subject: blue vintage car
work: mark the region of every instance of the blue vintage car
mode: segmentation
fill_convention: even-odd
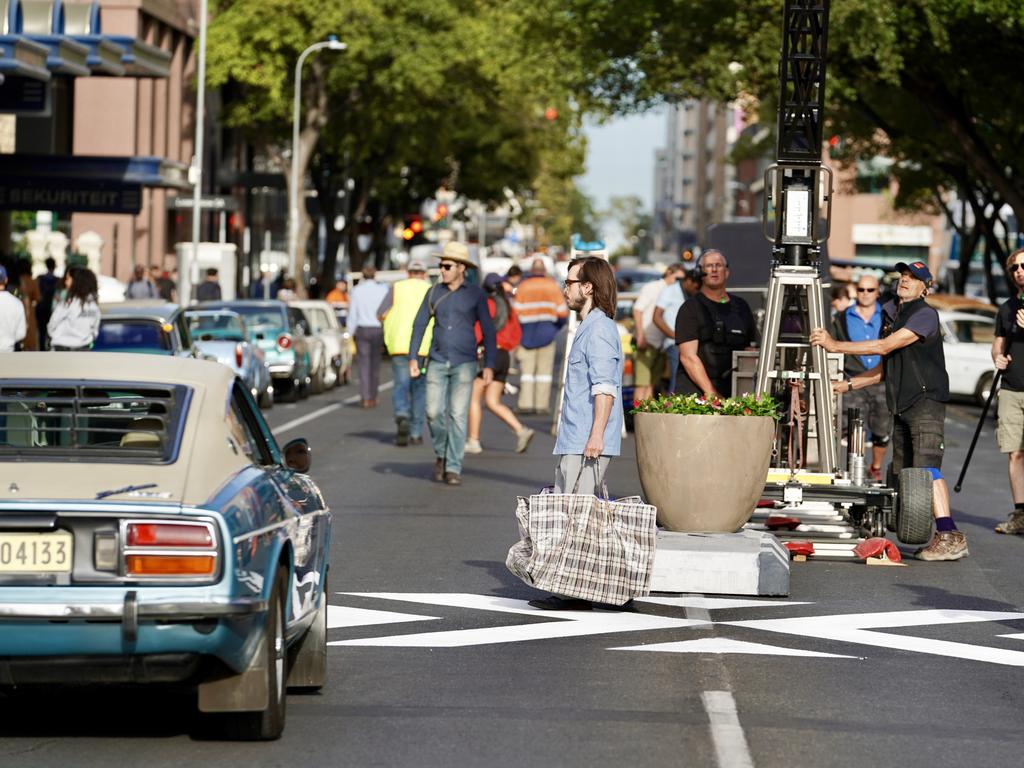
[[[273,389],[269,368],[263,352],[250,337],[249,332],[243,319],[239,314],[226,310],[205,310],[192,308],[184,311],[190,335],[201,356],[207,359],[213,359],[231,368],[246,384],[261,408],[267,409],[273,406]]]
[[[194,683],[205,724],[233,738],[272,739],[282,734],[287,688],[319,689],[326,681],[326,593],[331,517],[321,492],[309,477],[310,446],[301,438],[279,448],[248,389],[226,366],[210,361],[141,355],[55,353],[0,355],[0,683],[7,688],[68,683]]]

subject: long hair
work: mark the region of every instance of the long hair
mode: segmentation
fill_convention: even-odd
[[[613,271],[607,261],[598,257],[591,256],[574,259],[570,262],[569,269],[578,264],[580,265],[579,276],[580,281],[592,284],[593,293],[593,303],[595,308],[599,309],[611,319],[615,319],[617,299],[617,292],[616,283]]]
[[[71,303],[73,299],[78,299],[83,306],[90,301],[96,301],[98,294],[98,285],[96,275],[90,270],[86,268],[76,268],[71,271],[72,283],[65,300],[66,303]]]
[[[1018,248],[1008,255],[1006,262],[1006,269],[1008,273],[1015,262],[1018,255],[1024,254],[1024,248]]]

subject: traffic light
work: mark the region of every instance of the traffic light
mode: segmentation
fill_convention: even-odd
[[[421,216],[417,215],[405,215],[405,226],[402,232],[402,237],[406,244],[410,246],[418,244],[424,241],[424,224]]]

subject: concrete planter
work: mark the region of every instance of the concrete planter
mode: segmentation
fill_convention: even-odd
[[[770,462],[775,420],[769,417],[635,413],[634,424],[639,475],[646,500],[658,508],[658,523],[670,531],[691,532],[735,532],[750,519],[763,490]]]

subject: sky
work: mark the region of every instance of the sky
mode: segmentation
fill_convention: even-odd
[[[591,197],[597,210],[606,209],[612,196],[637,195],[643,200],[645,208],[649,211],[653,208],[654,151],[665,145],[666,124],[664,110],[654,112],[616,119],[602,125],[587,123],[584,128],[588,140],[586,172],[580,181],[580,188]],[[610,251],[624,241],[622,234],[614,224],[607,222],[602,231]]]

